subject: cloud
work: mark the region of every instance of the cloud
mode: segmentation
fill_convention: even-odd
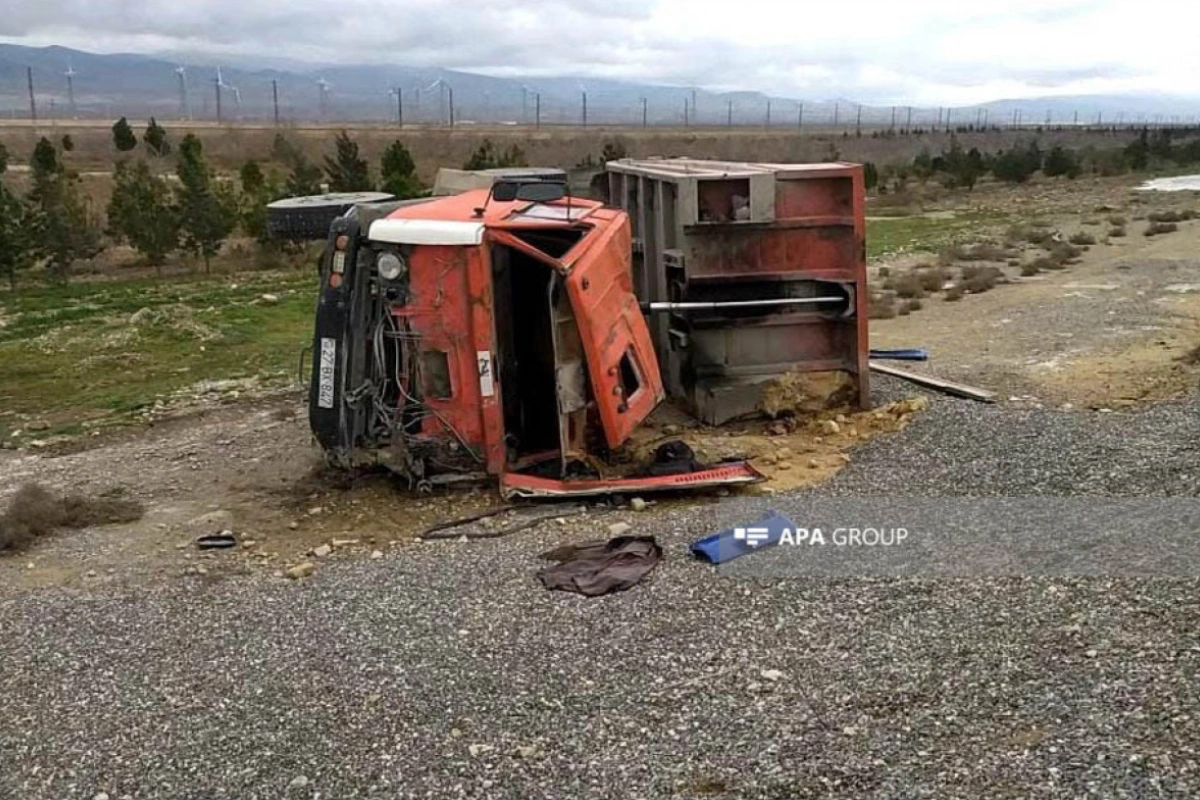
[[[23,2],[0,17],[0,39],[31,44],[60,44],[92,50],[200,52],[281,56],[327,63],[397,63],[471,70],[500,75],[560,75],[652,81],[724,90],[751,89],[786,96],[821,98],[848,97],[876,103],[966,103],[995,99],[997,92],[1046,95],[1080,92],[1163,91],[1196,94],[1190,77],[1200,68],[1200,49],[1191,46],[1192,25],[1161,25],[1153,14],[1132,13],[1128,5],[1111,0],[1010,0],[995,4],[964,3],[959,0],[855,0],[818,4],[768,0],[570,0],[519,4],[504,0],[273,0],[257,4],[236,0],[189,0],[175,4],[140,0],[61,0],[55,3]]]

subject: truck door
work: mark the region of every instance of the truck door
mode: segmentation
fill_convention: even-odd
[[[604,231],[602,240],[586,250],[578,260],[568,265],[565,285],[574,311],[588,364],[588,371],[608,447],[619,447],[664,398],[664,389],[648,328],[632,289],[630,232],[627,220]]]

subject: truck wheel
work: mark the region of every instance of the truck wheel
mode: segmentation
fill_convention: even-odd
[[[354,205],[385,202],[394,199],[392,194],[378,192],[358,192],[354,193],[338,193],[287,198],[270,203],[267,207],[267,231],[273,239],[297,241],[325,240],[328,236],[331,223]]]

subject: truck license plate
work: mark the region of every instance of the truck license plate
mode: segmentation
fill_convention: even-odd
[[[319,370],[318,393],[318,407],[332,409],[334,405],[334,389],[336,354],[336,340],[332,338],[321,338]]]

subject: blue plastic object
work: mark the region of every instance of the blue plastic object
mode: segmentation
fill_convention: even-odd
[[[874,359],[885,360],[925,361],[929,359],[929,354],[927,350],[923,348],[902,348],[900,349],[873,349],[869,350],[869,358]]]
[[[719,532],[691,544],[690,551],[696,556],[713,564],[721,564],[747,554],[773,546],[778,544],[785,529],[796,530],[791,520],[771,509],[763,518],[756,522]]]

